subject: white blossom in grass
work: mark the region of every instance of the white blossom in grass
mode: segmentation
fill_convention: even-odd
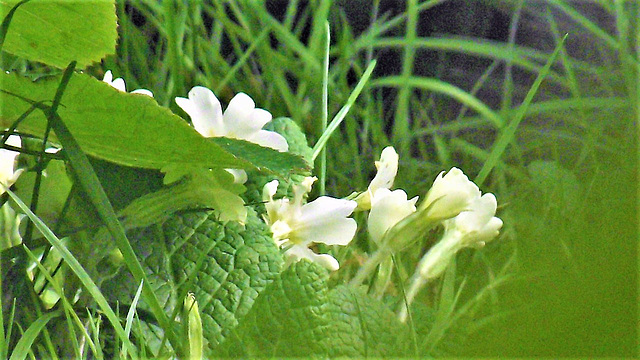
[[[503,224],[501,219],[494,216],[497,208],[497,201],[494,195],[490,193],[486,193],[471,203],[469,209],[462,212],[452,219],[447,220],[442,222],[445,228],[445,237],[452,236],[458,239],[460,248],[465,247],[482,247],[489,241],[498,236],[499,231]]]
[[[370,236],[373,241],[379,244],[383,238],[386,232],[403,219],[416,211],[416,204],[418,196],[408,200],[406,192],[400,189],[392,191],[386,188],[379,188],[372,198],[371,208],[368,218],[368,231]]]
[[[0,194],[6,193],[6,189],[13,185],[23,171],[24,169],[15,170],[16,159],[19,154],[18,152],[6,149],[0,149],[0,184],[2,185],[0,188]],[[21,147],[21,140],[19,136],[12,135],[7,139],[6,144],[17,148]]]
[[[467,247],[476,248],[481,248],[489,241],[497,237],[503,224],[502,220],[495,216],[497,202],[494,194],[488,193],[473,200],[469,205],[467,209],[461,212],[455,217],[442,222],[445,229],[442,239],[432,246],[418,263],[417,268],[410,280],[410,284],[406,292],[406,300],[409,305],[420,290],[428,281],[438,278],[446,269],[459,250]],[[403,305],[400,310],[399,317],[403,323],[407,317],[407,308]]]
[[[263,198],[267,212],[265,221],[270,228],[275,244],[284,249],[287,265],[305,258],[317,263],[332,271],[339,269],[339,263],[334,257],[328,254],[316,254],[309,247],[316,243],[322,243],[328,245],[348,245],[354,237],[357,227],[356,220],[347,217],[351,215],[357,205],[355,201],[339,199],[322,196],[309,203],[303,204],[304,200],[316,178],[308,176],[302,183],[294,188],[294,200],[286,198],[275,200],[273,198],[279,185],[277,180],[267,183],[263,190]]]
[[[254,101],[247,95],[239,92],[230,102],[223,114],[221,104],[212,91],[205,87],[197,86],[189,91],[188,98],[177,97],[175,101],[191,118],[194,128],[205,137],[225,137],[245,140],[251,142],[283,152],[288,151],[288,145],[285,138],[278,133],[261,129],[273,118],[271,114],[266,110],[255,107]]]
[[[375,162],[375,166],[377,170],[376,175],[368,187],[367,190],[356,198],[359,210],[367,210],[371,208],[374,194],[376,193],[378,189],[390,189],[394,182],[398,169],[399,156],[392,146],[385,147],[381,154],[380,160]]]
[[[124,79],[120,78],[113,79],[113,75],[110,69],[105,74],[102,81],[108,84],[119,91],[126,92],[126,85]],[[130,93],[134,93],[146,95],[153,98],[153,94],[150,90],[144,89],[136,89]]]
[[[420,209],[426,211],[426,217],[430,220],[434,221],[448,219],[456,216],[461,212],[469,209],[470,204],[480,197],[480,191],[476,184],[469,180],[465,174],[457,168],[453,167],[446,175],[444,171],[439,174],[427,194],[425,199],[420,206]]]
[[[441,275],[457,252],[465,247],[479,248],[483,247],[487,242],[498,236],[499,231],[503,224],[502,220],[494,216],[497,208],[497,202],[495,197],[492,193],[488,193],[476,199],[470,204],[469,208],[451,219],[443,221],[445,231],[442,238],[437,244],[432,247],[419,264],[418,268],[421,277],[426,280],[435,278]]]

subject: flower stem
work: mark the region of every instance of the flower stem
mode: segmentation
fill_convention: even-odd
[[[407,317],[408,308],[417,294],[429,280],[439,277],[444,271],[449,264],[451,260],[458,250],[458,238],[454,236],[445,236],[437,243],[422,257],[417,266],[415,271],[410,280],[410,284],[405,296],[406,302],[402,303],[398,313],[398,317],[401,322],[405,322]]]
[[[348,284],[353,287],[357,287],[361,285],[364,280],[376,269],[377,265],[383,261],[386,258],[391,255],[391,250],[389,246],[382,246],[368,259],[358,271],[354,277]]]

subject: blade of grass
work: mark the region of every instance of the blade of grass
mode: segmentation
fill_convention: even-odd
[[[420,356],[417,339],[417,334],[414,323],[411,308],[406,295],[406,290],[400,274],[400,270],[398,264],[395,254],[391,254],[391,257],[398,283],[404,305],[407,309],[407,316],[410,332],[411,330],[413,349],[414,347],[414,355],[416,358]]]
[[[64,291],[58,282],[54,280],[51,274],[32,251],[25,246],[22,246],[30,259],[40,270],[40,271],[54,288],[54,289],[60,296],[68,323],[70,334],[73,344],[75,354],[79,359],[79,347],[73,326],[71,320],[75,321],[76,325],[83,331],[83,335],[88,338],[89,335],[83,325],[72,306],[64,295]],[[89,346],[97,357],[97,350],[94,343],[90,341]]]
[[[10,24],[15,13],[18,9],[18,8],[31,0],[22,0],[13,7],[7,14],[4,18],[1,25],[0,26],[0,51],[2,51],[3,46]]]
[[[484,164],[474,182],[480,187],[491,171],[498,163],[500,158],[503,154],[507,147],[514,139],[516,131],[536,93],[549,71],[551,66],[555,61],[568,35],[567,33],[562,39],[545,65],[536,78],[536,79],[528,92],[523,102],[518,108],[517,112],[510,122],[501,133],[494,146],[487,160]]]
[[[61,315],[61,311],[60,310],[48,313],[35,320],[23,334],[21,338],[16,345],[9,360],[24,360],[31,351],[31,348],[34,342],[46,325],[50,320]]]
[[[375,59],[367,68],[362,76],[362,77],[352,92],[344,106],[340,110],[334,117],[331,122],[313,147],[312,162],[316,159],[325,146],[328,140],[344,119],[352,106],[354,105],[357,98],[370,77],[376,64]]]
[[[321,130],[323,134],[326,131],[328,122],[328,88],[330,41],[330,30],[329,23],[325,22],[326,41],[324,58],[323,63],[322,91],[321,108],[322,112],[321,121]],[[325,195],[327,163],[327,152],[325,147],[320,154],[319,179],[319,195]]]
[[[496,128],[502,128],[504,124],[503,118],[478,99],[461,89],[453,85],[433,78],[417,77],[411,77],[407,79],[400,76],[389,76],[372,80],[369,86],[376,87],[399,87],[404,86],[406,82],[412,87],[436,92],[451,96],[458,101],[482,115],[492,122]]]
[[[136,312],[135,310],[139,301],[140,297],[143,287],[144,283],[141,282],[137,290],[133,300],[130,306],[126,319],[125,328],[124,327],[125,334],[128,338],[130,337],[131,329],[134,317]],[[127,358],[127,350],[128,349],[124,348],[122,354],[122,358]]]
[[[408,82],[403,81],[398,92],[397,98],[396,107],[392,129],[392,138],[397,147],[400,154],[408,154],[411,141],[409,121],[410,115],[409,109],[410,101],[414,90]],[[414,66],[415,48],[414,43],[417,37],[417,21],[418,15],[417,4],[417,0],[408,0],[406,12],[407,16],[405,35],[406,44],[403,48],[404,52],[402,66],[401,78],[405,80],[412,76]]]
[[[118,318],[109,305],[106,299],[99,289],[78,261],[57,237],[26,205],[15,193],[8,189],[7,192],[16,205],[29,217],[36,227],[50,244],[56,249],[67,264],[81,282],[100,308],[105,314],[114,328],[117,334],[121,339],[126,347],[128,347],[132,355],[135,354],[134,347],[126,336]]]

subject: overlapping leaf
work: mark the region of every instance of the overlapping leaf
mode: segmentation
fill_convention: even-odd
[[[221,342],[251,308],[257,296],[280,271],[283,259],[271,238],[265,225],[254,211],[250,210],[244,227],[235,222],[224,223],[218,220],[214,212],[193,212],[171,216],[160,228],[152,226],[130,235],[134,247],[144,266],[152,286],[168,312],[172,312],[188,292],[194,293],[201,313],[204,336],[212,346]],[[129,274],[123,271],[103,284],[103,293],[111,294],[112,300],[126,303],[136,288],[135,282]]]
[[[307,168],[306,163],[298,157],[287,153],[280,153],[253,144],[238,146],[233,142],[226,144],[224,149],[209,139],[205,139],[179,117],[156,103],[154,99],[143,95],[123,93],[98,80],[83,74],[73,74],[62,99],[59,114],[83,150],[90,155],[123,165],[158,169],[171,164],[219,168],[261,168],[286,175],[293,168]],[[7,128],[29,108],[30,104],[12,95],[15,94],[34,101],[48,101],[52,99],[60,81],[58,75],[34,82],[16,75],[0,73],[0,82],[0,126]],[[34,111],[19,125],[18,130],[38,136],[42,135],[46,126],[46,119],[40,111]],[[250,151],[243,150],[247,145]]]
[[[5,41],[3,50],[27,59],[37,61],[60,68],[64,68],[72,61],[77,61],[79,67],[83,68],[100,60],[107,55],[114,53],[117,39],[117,25],[114,0],[93,0],[89,1],[67,0],[33,0],[20,6],[14,15]],[[4,17],[20,0],[0,0],[0,19]]]
[[[383,304],[358,290],[342,286],[329,291],[327,283],[328,275],[325,269],[313,263],[305,261],[293,265],[283,273],[259,296],[253,308],[235,329],[227,341],[213,351],[213,355],[224,357],[244,357],[253,358],[274,356],[279,357],[361,357],[402,356],[406,354],[408,336],[405,329]]]

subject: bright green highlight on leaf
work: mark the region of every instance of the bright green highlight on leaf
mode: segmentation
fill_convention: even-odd
[[[26,59],[37,61],[60,68],[64,68],[72,61],[78,61],[78,68],[83,68],[115,52],[117,36],[117,24],[114,0],[92,0],[88,1],[68,0],[33,0],[19,7],[13,18],[6,37],[3,50]],[[0,0],[0,19],[4,17],[19,0]]]
[[[58,113],[84,151],[90,155],[127,166],[158,169],[170,164],[181,164],[206,168],[248,168],[257,167],[279,173],[286,173],[293,168],[307,168],[306,163],[298,157],[238,141],[222,141],[221,146],[201,136],[182,119],[167,109],[159,106],[153,99],[143,95],[123,93],[100,81],[85,75],[76,73],[72,76],[62,99]],[[7,91],[0,94],[0,124],[6,129],[30,107],[30,103],[11,95],[15,94],[34,101],[47,101],[53,98],[60,79],[57,75],[34,82],[16,75],[1,73],[0,78],[0,90]],[[41,137],[46,127],[46,120],[42,112],[33,112],[19,125],[18,130]]]

